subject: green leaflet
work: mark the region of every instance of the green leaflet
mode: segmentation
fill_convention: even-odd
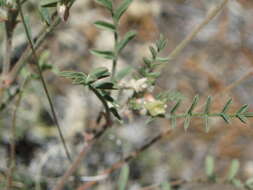
[[[95,24],[95,26],[101,29],[104,29],[115,32],[116,28],[114,24],[104,21],[97,21],[93,24]]]
[[[96,2],[102,5],[111,11],[112,11],[112,7],[114,7],[112,5],[112,1],[110,0],[96,0]]]
[[[119,21],[121,17],[127,9],[132,2],[134,0],[124,0],[122,4],[118,7],[114,13],[114,17],[113,17],[116,22],[117,22]]]
[[[60,0],[43,0],[40,4],[41,7],[56,7],[58,2],[60,2]]]
[[[90,50],[90,54],[91,52],[92,54],[97,56],[100,57],[111,60],[115,59],[114,58],[114,52],[110,51],[96,50]]]
[[[117,44],[116,48],[119,54],[124,48],[130,41],[131,40],[135,37],[137,33],[134,31],[131,31],[127,32],[123,39]]]

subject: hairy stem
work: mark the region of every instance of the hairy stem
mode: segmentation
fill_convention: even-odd
[[[27,26],[25,22],[24,16],[20,2],[20,0],[17,0],[17,3],[18,7],[21,17],[22,22],[25,30],[26,36],[27,38],[32,51],[32,54],[35,60],[37,68],[42,84],[44,90],[49,103],[50,107],[53,117],[55,123],[57,127],[58,132],[66,155],[70,162],[71,162],[71,157],[66,144],[64,137],[59,124],[53,104],[53,103],[48,90],[47,85],[43,76],[42,71],[39,65],[37,56],[36,51],[32,42],[32,40],[29,35],[29,31]]]

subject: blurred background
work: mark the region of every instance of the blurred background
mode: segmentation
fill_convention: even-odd
[[[214,100],[212,107],[213,112],[221,110],[225,102],[229,97],[233,98],[233,105],[231,111],[238,109],[242,104],[249,104],[251,112],[253,107],[252,95],[253,49],[253,1],[247,0],[230,0],[224,10],[199,33],[195,39],[188,45],[176,59],[168,63],[161,75],[155,93],[167,90],[171,92],[183,94],[183,110],[189,106],[195,94],[200,94],[200,102],[204,103],[208,95],[217,96],[225,90],[226,93]],[[95,126],[95,121],[102,107],[97,99],[86,89],[80,86],[75,86],[58,75],[58,71],[69,70],[88,72],[94,67],[103,66],[111,67],[110,61],[95,57],[89,53],[89,48],[108,49],[113,48],[113,34],[106,31],[99,30],[92,24],[97,20],[106,19],[110,20],[110,16],[107,11],[92,0],[77,0],[70,12],[70,16],[67,22],[60,24],[39,49],[39,54],[42,59],[54,69],[44,72],[62,128],[72,155],[77,155],[83,144],[83,132]],[[203,121],[199,119],[193,119],[187,133],[180,124],[170,136],[166,137],[141,154],[133,161],[129,163],[130,169],[129,189],[133,190],[172,179],[185,179],[190,180],[203,176],[205,159],[207,155],[212,155],[216,161],[215,168],[219,177],[224,177],[230,165],[231,159],[238,159],[240,163],[239,178],[244,180],[253,176],[253,139],[252,120],[245,125],[234,119],[229,126],[222,119],[212,118],[210,132],[206,133],[203,127]],[[39,183],[42,189],[50,189],[54,184],[57,178],[67,169],[68,161],[65,157],[57,135],[57,131],[51,118],[48,103],[39,80],[32,80],[26,86],[17,117],[17,166],[14,184],[17,189],[35,188]],[[142,57],[149,55],[148,47],[163,34],[168,41],[167,47],[163,54],[168,55],[184,37],[192,31],[194,27],[204,19],[209,10],[217,5],[221,1],[217,0],[210,1],[206,0],[135,0],[121,20],[120,29],[121,35],[131,29],[135,29],[138,33],[137,37],[125,48],[119,59],[119,68],[123,68],[129,65],[137,69],[142,65]],[[133,115],[122,125],[116,125],[108,131],[95,145],[83,161],[79,171],[79,176],[92,176],[111,165],[161,131],[171,126],[170,122],[164,119],[157,120],[149,124],[145,123],[146,117]],[[0,115],[0,182],[4,181],[9,151],[10,130],[14,104],[10,104]],[[32,25],[32,31],[35,36],[43,26],[37,8],[39,2],[30,0],[26,6]],[[16,30],[14,40],[14,52],[18,52],[20,47],[25,43],[25,34],[20,23]],[[115,189],[114,180],[118,179],[119,172],[115,171],[111,177],[101,182],[93,189]],[[34,72],[33,64],[29,64],[26,71],[21,71],[20,80],[24,78],[28,71]],[[4,27],[1,23],[0,34],[0,42],[4,41]],[[230,84],[235,84],[232,89],[226,90]],[[4,55],[1,50],[1,62]]]

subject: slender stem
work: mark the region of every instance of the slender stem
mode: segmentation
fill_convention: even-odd
[[[106,119],[108,123],[111,123],[110,114],[110,109],[107,103],[103,97],[101,95],[98,90],[91,85],[89,85],[89,88],[92,92],[93,90],[93,92],[102,103],[105,109],[106,113]]]
[[[81,162],[83,158],[86,154],[87,152],[92,146],[95,142],[95,140],[99,138],[106,130],[112,124],[111,120],[110,111],[109,107],[107,103],[101,95],[98,90],[91,85],[89,85],[89,89],[93,92],[102,103],[105,109],[106,113],[106,124],[103,126],[101,131],[94,135],[92,139],[88,142],[85,143],[81,151],[73,162],[69,168],[60,179],[57,183],[53,190],[61,190],[64,186],[68,179],[77,169]]]
[[[168,59],[171,60],[172,60],[179,55],[182,51],[196,36],[212,19],[220,13],[220,12],[225,6],[228,1],[229,0],[224,0],[212,10],[209,12],[205,19],[190,32],[185,38],[185,39],[180,42],[173,51],[169,54]],[[160,70],[166,66],[166,64],[162,64],[160,67]]]
[[[5,33],[6,37],[5,50],[4,61],[3,68],[2,72],[3,76],[7,75],[10,69],[11,59],[12,43],[13,33],[16,25],[18,13],[18,9],[8,8],[7,17],[8,17],[6,22],[5,23]]]
[[[32,51],[29,46],[28,46],[15,65],[12,69],[9,75],[10,75],[9,78],[11,82],[15,80],[21,70],[25,65],[26,64],[28,59],[32,56]],[[43,29],[42,30],[38,36],[36,41],[34,45],[34,49],[37,50],[41,45],[44,41],[47,36],[53,31],[55,27],[59,24],[61,20],[60,18],[56,18],[49,27],[46,27]]]
[[[85,143],[81,151],[78,155],[77,157],[72,163],[70,167],[64,174],[57,183],[55,187],[51,190],[60,190],[64,187],[65,183],[67,183],[68,178],[74,173],[80,164],[83,158],[86,154],[87,152],[91,147],[93,143],[93,141],[89,143]]]
[[[207,115],[209,117],[221,117],[222,113],[211,113],[207,114],[203,113],[193,113],[192,112],[191,117],[201,117],[201,118]],[[188,116],[188,114],[186,113],[182,114],[178,114],[168,115],[166,117],[167,119],[176,118],[184,118]],[[236,118],[237,116],[237,114],[235,113],[227,113],[226,115],[230,118]],[[243,115],[245,114],[245,117],[253,117],[253,112],[245,112]]]
[[[47,85],[43,76],[42,71],[40,67],[38,62],[38,58],[31,38],[30,39],[28,28],[25,22],[24,16],[20,2],[20,0],[17,0],[17,3],[18,7],[21,17],[22,22],[25,30],[26,36],[27,38],[32,51],[32,54],[36,62],[37,69],[39,74],[42,85],[49,103],[50,107],[53,117],[55,123],[57,127],[58,132],[63,146],[64,150],[69,161],[71,162],[71,157],[66,144],[64,137],[59,124],[53,104],[53,103],[48,90]]]
[[[5,44],[5,50],[4,61],[2,71],[2,75],[3,77],[7,75],[6,74],[9,72],[10,66],[11,57],[12,43],[12,30],[11,32],[8,26],[8,21],[6,21],[5,26],[6,39]],[[10,14],[9,12],[8,10],[8,14]]]
[[[114,33],[114,40],[115,44],[114,47],[115,45],[114,49],[114,53],[115,53],[113,61],[112,70],[112,79],[114,79],[116,71],[118,58],[118,54],[116,46],[117,46],[118,40],[118,34],[116,30]]]
[[[7,174],[7,182],[5,190],[10,190],[12,187],[12,183],[13,179],[12,179],[14,171],[16,166],[15,154],[16,150],[15,152],[16,146],[15,148],[16,134],[16,123],[18,108],[19,108],[23,93],[23,90],[27,84],[29,80],[29,78],[26,78],[22,86],[22,90],[20,92],[17,100],[16,103],[15,109],[13,115],[12,122],[11,133],[12,135],[10,143],[10,149],[9,168]]]
[[[46,26],[40,31],[36,41],[34,45],[34,50],[38,49],[52,31],[58,26],[61,21],[60,17],[58,16],[56,11],[52,13],[52,22],[50,26]],[[11,71],[8,78],[10,80],[10,84],[14,81],[23,67],[27,62],[28,59],[32,56],[32,52],[30,48],[28,47],[27,47],[20,57]],[[71,8],[75,1],[76,0],[70,0],[70,1],[67,6],[69,7],[67,8]],[[28,0],[24,0],[24,2],[26,1]],[[1,86],[0,89],[1,91]]]
[[[10,103],[19,93],[20,92],[20,88],[16,90],[13,94],[9,95],[9,96],[7,100],[0,104],[0,112],[2,112]]]
[[[118,31],[118,23],[114,18],[114,11],[113,9],[111,13],[113,20],[113,22],[115,26],[114,37],[114,56],[112,64],[112,75],[111,77],[113,81],[114,79],[117,67],[118,55],[117,45],[118,43],[119,38]]]
[[[0,104],[3,96],[3,92],[6,87],[6,83],[8,83],[6,80],[10,69],[11,61],[12,44],[13,34],[16,24],[17,21],[18,11],[17,9],[8,8],[7,16],[7,20],[5,22],[5,37],[6,35],[5,42],[5,52],[2,70],[2,74],[0,78]]]
[[[102,174],[100,175],[108,175],[110,174],[117,169],[121,168],[124,164],[132,160],[138,156],[139,154],[143,152],[148,148],[154,144],[165,136],[169,135],[173,132],[171,131],[173,130],[169,129],[163,133],[160,133],[156,135],[156,136],[149,141],[144,144],[135,151],[131,152],[128,156],[125,157],[121,160],[113,164],[110,168],[106,169],[100,173]],[[99,182],[97,181],[90,181],[92,182],[88,182],[82,185],[78,188],[75,190],[85,190],[89,189],[93,186]]]

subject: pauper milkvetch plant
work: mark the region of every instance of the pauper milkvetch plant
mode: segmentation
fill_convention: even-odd
[[[114,33],[114,50],[91,50],[91,53],[102,58],[112,60],[112,74],[105,68],[98,68],[92,71],[88,75],[84,73],[67,71],[68,72],[62,72],[62,76],[72,79],[74,84],[77,84],[87,86],[101,101],[106,111],[108,118],[110,112],[120,120],[120,115],[117,109],[117,102],[111,95],[110,91],[115,90],[117,91],[121,89],[134,91],[132,97],[129,98],[129,107],[134,110],[145,110],[151,121],[155,118],[162,117],[171,120],[171,124],[172,128],[175,128],[177,119],[182,118],[184,119],[184,130],[188,129],[192,118],[197,117],[203,118],[205,125],[205,130],[209,131],[209,119],[212,117],[220,117],[229,125],[231,118],[238,118],[242,123],[246,123],[248,117],[253,117],[253,112],[248,112],[248,105],[244,105],[234,113],[229,113],[228,111],[233,99],[228,99],[224,106],[220,112],[215,113],[210,110],[212,99],[211,95],[207,98],[206,103],[202,112],[194,112],[199,100],[198,94],[194,97],[190,106],[184,113],[177,113],[177,111],[182,102],[180,96],[173,107],[168,112],[166,104],[170,101],[169,97],[170,93],[166,92],[163,92],[154,97],[145,99],[145,94],[152,92],[161,73],[157,69],[160,65],[168,62],[170,58],[158,56],[166,47],[167,41],[162,34],[155,44],[149,47],[150,57],[143,57],[143,64],[134,74],[135,81],[133,85],[117,86],[119,80],[115,75],[117,65],[117,61],[120,53],[129,42],[136,36],[136,32],[132,31],[127,32],[121,39],[118,31],[120,19],[133,0],[124,0],[119,6],[115,8],[111,0],[97,0],[97,2],[104,6],[112,15],[112,23],[100,20],[93,23],[99,28],[108,30]],[[130,73],[127,67],[124,74],[120,79],[121,79]],[[99,82],[100,79],[111,76],[107,81]]]

